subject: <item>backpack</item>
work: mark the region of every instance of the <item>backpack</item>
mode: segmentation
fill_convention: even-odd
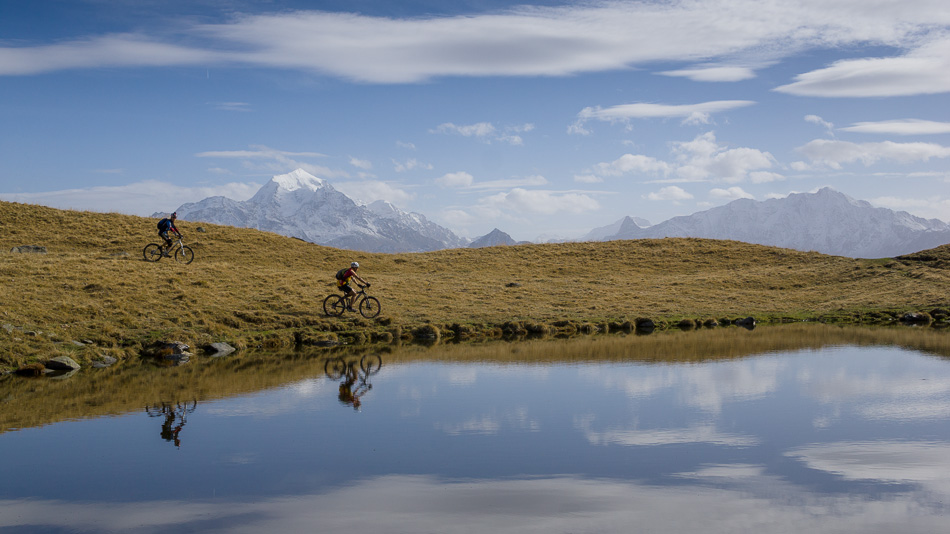
[[[167,218],[163,218],[158,222],[157,226],[160,231],[166,231],[170,228],[171,224],[171,220]]]
[[[340,270],[335,275],[337,280],[343,280],[346,272],[348,271],[348,268],[344,268]]]

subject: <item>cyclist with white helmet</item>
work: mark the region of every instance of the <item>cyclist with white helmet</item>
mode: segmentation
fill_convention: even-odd
[[[368,287],[371,285],[360,277],[357,273],[359,266],[358,262],[353,261],[348,269],[342,275],[338,275],[338,288],[343,292],[347,302],[347,309],[350,311],[355,311],[353,307],[354,301],[357,293],[349,285],[350,278],[354,278],[359,282]]]

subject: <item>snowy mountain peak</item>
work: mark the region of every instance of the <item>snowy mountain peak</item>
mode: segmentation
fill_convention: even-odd
[[[256,228],[332,247],[379,252],[416,252],[463,246],[467,241],[457,236],[449,230],[427,220],[420,214],[402,212],[386,201],[374,202],[373,209],[359,205],[324,180],[299,169],[290,173],[275,176],[249,200],[240,202],[222,197],[211,197],[196,203],[185,204],[178,208],[179,217],[186,221],[203,221],[240,227]]]
[[[299,189],[306,189],[311,191],[315,191],[325,186],[326,182],[301,169],[298,169],[290,173],[274,176],[271,181],[276,184],[278,188],[288,191],[295,191]]]

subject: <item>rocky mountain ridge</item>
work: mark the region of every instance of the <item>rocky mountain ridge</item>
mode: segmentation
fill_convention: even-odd
[[[906,212],[874,207],[868,202],[854,199],[829,187],[816,192],[792,194],[785,198],[762,201],[739,199],[722,206],[686,216],[675,217],[655,225],[643,227],[626,218],[614,224],[619,230],[598,240],[607,240],[675,237],[692,237],[730,240],[858,258],[874,258],[893,257],[936,247],[950,242],[950,225],[937,219],[922,219]]]
[[[378,201],[366,206],[358,204],[326,181],[299,169],[290,173],[275,176],[248,201],[236,201],[222,196],[210,197],[196,203],[186,203],[176,210],[180,219],[264,230],[331,247],[372,252],[420,252],[465,246],[469,242],[447,229],[429,221],[421,214],[403,212],[388,202]]]

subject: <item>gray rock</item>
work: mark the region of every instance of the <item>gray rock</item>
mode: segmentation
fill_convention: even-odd
[[[74,360],[67,356],[59,356],[47,361],[44,365],[46,368],[55,371],[70,371],[79,369],[82,367]]]
[[[46,254],[47,250],[45,246],[29,245],[23,245],[21,246],[13,247],[10,252],[13,253],[35,253]]]
[[[227,343],[221,342],[217,342],[209,345],[204,348],[204,350],[209,356],[214,357],[220,357],[225,356],[232,353],[236,351],[236,349]]]
[[[100,359],[93,362],[92,365],[95,368],[105,368],[110,366],[116,363],[117,359],[113,357],[105,355],[100,355]]]

